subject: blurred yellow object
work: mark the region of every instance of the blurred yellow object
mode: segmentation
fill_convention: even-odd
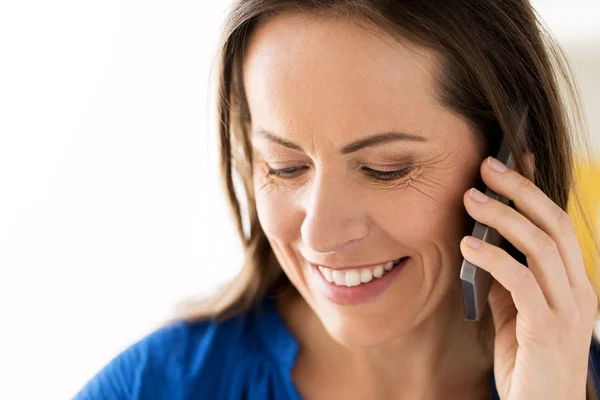
[[[595,227],[600,235],[600,159],[592,163],[579,164],[577,168],[577,174],[581,184],[580,191],[582,207],[589,220]],[[598,265],[600,258],[600,254],[598,254],[598,243],[593,242],[594,239],[587,230],[584,221],[579,213],[575,209],[575,203],[571,201],[569,207],[569,212],[574,222],[577,235],[583,251],[585,266],[592,283],[600,290],[600,265]]]

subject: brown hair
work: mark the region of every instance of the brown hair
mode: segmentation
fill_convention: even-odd
[[[591,157],[578,90],[564,52],[547,30],[527,0],[463,0],[395,1],[373,0],[238,0],[230,11],[224,30],[220,49],[217,94],[222,178],[245,255],[244,264],[239,275],[216,294],[200,301],[185,305],[181,317],[189,320],[210,319],[222,320],[248,310],[266,296],[279,290],[294,289],[281,268],[259,223],[253,191],[251,146],[248,134],[251,121],[242,79],[243,57],[247,41],[261,21],[291,10],[307,12],[316,18],[346,18],[365,23],[365,27],[374,25],[393,36],[406,39],[437,52],[441,60],[437,68],[438,99],[447,107],[470,121],[490,148],[504,135],[514,157],[517,171],[528,177],[563,210],[573,209],[585,223],[586,235],[591,235],[593,248],[583,249],[594,256],[599,253],[597,234],[582,208],[578,192],[574,150],[583,158]],[[598,294],[597,264],[594,257],[589,257],[588,272]],[[529,110],[524,134],[518,135],[517,126],[525,105]],[[531,151],[535,159],[535,172],[528,171],[524,155]],[[588,398],[596,399],[592,380],[588,378]]]

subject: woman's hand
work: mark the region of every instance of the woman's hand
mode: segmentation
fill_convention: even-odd
[[[487,271],[495,278],[488,299],[496,330],[494,362],[494,374],[500,399],[529,400],[584,400],[589,350],[598,304],[597,298],[585,270],[581,251],[571,218],[528,179],[493,158],[488,158],[481,164],[481,175],[487,186],[497,193],[513,201],[517,211],[472,189],[465,193],[464,200],[467,211],[474,219],[494,228],[527,257],[528,268],[501,249],[468,236],[461,241],[461,251],[467,260]]]

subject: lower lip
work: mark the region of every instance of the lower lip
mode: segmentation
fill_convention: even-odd
[[[334,303],[347,305],[358,304],[370,301],[383,293],[393,282],[410,258],[406,256],[399,264],[379,278],[374,278],[369,282],[359,284],[361,285],[349,287],[336,285],[327,281],[316,266],[309,264],[311,272],[310,277],[311,286],[319,292],[323,294],[327,299]]]

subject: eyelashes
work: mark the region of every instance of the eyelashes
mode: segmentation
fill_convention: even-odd
[[[292,179],[300,175],[299,172],[303,171],[304,170],[309,168],[307,167],[286,167],[288,168],[279,169],[275,169],[269,168],[268,173],[268,175],[273,176],[275,176],[284,179]]]
[[[382,171],[373,169],[366,167],[361,167],[367,177],[380,181],[395,181],[407,175],[413,170],[414,166],[411,165],[401,169],[392,171]],[[299,167],[289,167],[281,169],[276,169],[268,168],[268,176],[275,176],[281,179],[290,180],[299,177],[302,173],[309,168],[305,166]]]
[[[361,168],[365,171],[368,171],[369,176],[382,181],[393,181],[403,177],[409,173],[413,168],[411,165],[410,167],[406,167],[398,170],[392,171],[382,171],[376,170],[366,167]]]

